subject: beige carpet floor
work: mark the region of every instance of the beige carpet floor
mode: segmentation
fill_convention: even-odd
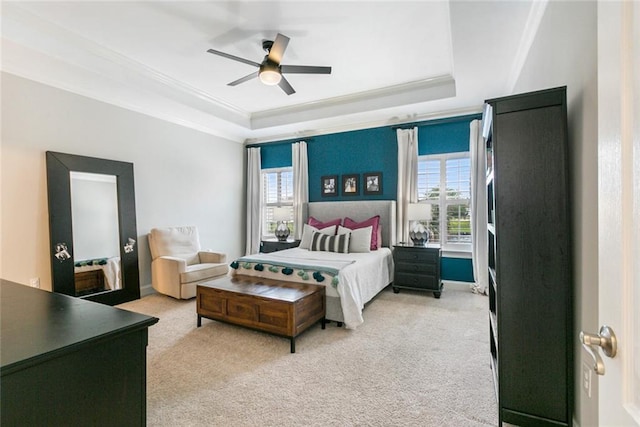
[[[205,319],[201,328],[196,328],[195,300],[181,301],[155,294],[118,307],[158,317],[160,322],[150,328],[148,349],[147,422],[149,426],[491,426],[497,425],[497,410],[489,362],[487,298],[473,294],[464,287],[446,286],[441,299],[434,299],[431,294],[407,291],[395,294],[388,288],[366,307],[364,313],[365,323],[356,330],[347,330],[330,323],[324,331],[317,324],[297,338],[295,355],[290,353],[287,339]]]

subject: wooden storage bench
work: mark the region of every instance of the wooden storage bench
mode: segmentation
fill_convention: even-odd
[[[295,338],[315,323],[321,321],[324,330],[325,306],[325,287],[320,285],[286,282],[261,278],[236,275],[232,277],[226,277],[201,283],[197,287],[197,327],[201,326],[202,317],[238,325],[289,338],[291,353],[295,353]]]

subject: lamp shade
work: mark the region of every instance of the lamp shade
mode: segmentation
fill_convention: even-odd
[[[273,221],[278,222],[283,221],[287,221],[291,219],[291,208],[287,207],[275,207],[273,210]]]
[[[407,218],[411,221],[416,220],[420,221],[421,220],[431,220],[431,204],[423,203],[412,203],[408,205]]]

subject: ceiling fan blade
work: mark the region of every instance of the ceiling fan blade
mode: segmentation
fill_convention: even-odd
[[[292,65],[281,65],[281,72],[284,73],[307,74],[331,74],[332,67],[328,66],[314,66]]]
[[[241,83],[243,83],[254,78],[258,77],[259,73],[260,72],[256,71],[252,73],[234,81],[227,84],[229,86],[235,86]]]
[[[283,75],[278,85],[287,95],[291,95],[296,92]]]
[[[240,62],[257,67],[260,67],[260,64],[256,62],[250,60],[235,56],[230,54],[215,50],[211,49],[208,49],[207,52]]]
[[[281,61],[290,39],[288,37],[278,33],[274,42],[269,52],[268,59],[280,65]]]

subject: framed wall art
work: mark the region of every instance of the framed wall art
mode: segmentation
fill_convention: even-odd
[[[371,172],[363,174],[363,193],[366,195],[382,195],[382,172]]]
[[[338,175],[329,175],[327,176],[321,176],[321,193],[322,197],[330,197],[338,195]]]
[[[359,195],[359,174],[346,174],[342,176],[342,195],[344,196]]]

